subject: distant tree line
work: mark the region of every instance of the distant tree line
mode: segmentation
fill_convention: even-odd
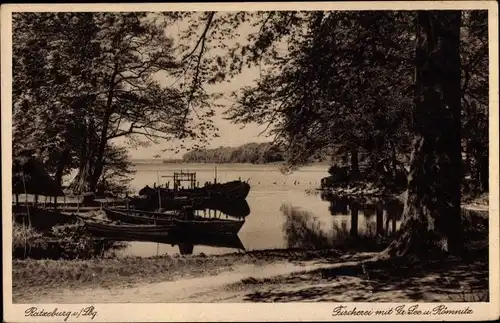
[[[282,162],[286,160],[285,153],[278,147],[274,146],[270,143],[250,143],[235,147],[220,147],[212,149],[199,149],[193,150],[183,155],[182,160],[185,162],[228,163],[243,163],[262,164],[276,162]]]

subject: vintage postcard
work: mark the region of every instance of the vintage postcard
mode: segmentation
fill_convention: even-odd
[[[493,320],[499,318],[498,11],[495,1],[375,2],[100,4],[5,5],[1,8],[3,292],[5,322],[305,321]]]

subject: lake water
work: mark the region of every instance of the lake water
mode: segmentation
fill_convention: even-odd
[[[323,200],[320,194],[307,194],[305,190],[319,188],[321,178],[328,176],[326,164],[304,167],[287,175],[280,172],[277,165],[217,164],[135,164],[136,172],[130,185],[136,194],[145,185],[153,186],[153,183],[167,184],[168,178],[161,178],[162,175],[171,175],[178,170],[196,172],[197,180],[201,183],[214,180],[216,166],[217,170],[217,182],[225,182],[238,179],[248,180],[251,187],[247,200],[251,212],[245,219],[245,223],[239,232],[238,236],[246,250],[255,250],[294,247],[315,247],[310,235],[318,234],[335,240],[335,232],[342,231],[351,232],[351,219],[357,220],[357,234],[362,235],[376,234],[377,229],[389,231],[399,228],[399,220],[386,209],[375,217],[373,208],[366,206],[353,207],[342,203]],[[121,251],[121,255],[140,256],[150,256],[167,253],[172,255],[180,252],[179,246],[147,242],[131,242],[128,247]],[[237,251],[231,248],[221,248],[196,245],[191,253],[218,254]],[[358,215],[353,218],[353,212]]]

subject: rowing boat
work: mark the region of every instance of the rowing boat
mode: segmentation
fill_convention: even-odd
[[[101,236],[111,236],[115,235],[126,236],[132,236],[136,235],[145,236],[165,237],[171,234],[176,228],[175,224],[163,225],[149,225],[127,224],[106,223],[94,220],[86,219],[84,222],[87,229],[90,233]]]
[[[237,234],[243,225],[245,221],[239,221],[220,219],[197,217],[187,220],[183,220],[177,215],[149,212],[145,213],[129,210],[103,209],[110,220],[123,222],[127,224],[115,224],[111,227],[107,227],[107,230],[112,231],[118,226],[124,226],[124,230],[135,229],[131,226],[136,225],[138,230],[156,233],[159,231],[156,227],[163,228],[167,231],[173,231],[194,234],[202,234],[206,233],[217,234]]]
[[[127,223],[136,224],[171,224],[174,219],[180,219],[180,212],[171,212],[167,213],[153,212],[138,210],[116,209],[106,208],[102,208],[108,218],[113,221],[119,221]]]

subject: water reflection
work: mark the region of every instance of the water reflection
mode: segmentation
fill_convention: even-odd
[[[358,221],[360,205],[358,203],[354,202],[353,202],[348,206],[350,206],[351,224],[351,228],[350,232],[351,236],[358,237]]]
[[[303,211],[288,204],[282,204],[281,209],[286,218],[283,228],[283,232],[286,238],[287,248],[304,248],[308,249],[327,248],[332,246],[333,238],[331,234],[322,229],[322,226],[318,218],[313,216],[310,212]]]
[[[332,217],[328,219],[316,217],[310,212],[286,204],[282,205],[281,210],[286,219],[283,228],[284,235],[289,248],[328,248],[363,240],[383,239],[394,234],[399,228],[402,216],[403,206],[400,201],[393,199],[380,199],[373,201],[359,200],[325,194],[321,194],[322,199],[329,202],[328,209]]]
[[[134,236],[129,236],[125,237],[121,236],[107,236],[106,239],[133,242],[150,242],[162,244],[166,244],[179,247],[179,254],[184,255],[192,254],[195,246],[204,246],[220,248],[227,248],[241,250],[245,250],[245,247],[239,237],[235,234],[219,234],[221,235],[209,234],[197,235],[183,234],[180,232],[178,233],[163,237],[159,236],[143,235],[138,234]]]
[[[201,199],[197,200],[187,199],[181,199],[177,200],[170,200],[169,203],[162,202],[161,209],[164,211],[172,211],[181,209],[184,206],[190,206],[195,210],[202,211],[205,213],[221,213],[236,218],[242,218],[248,216],[250,213],[250,208],[248,203],[246,200],[224,201],[209,199]],[[150,198],[138,197],[134,197],[131,201],[130,205],[139,210],[150,211],[154,211],[159,208],[158,201]]]
[[[326,194],[322,192],[321,195],[321,199],[330,202],[329,206],[329,210],[332,215],[343,215],[348,213],[348,208],[349,202],[347,198],[333,195],[326,195]]]
[[[396,200],[390,200],[385,203],[385,209],[387,213],[386,223],[385,228],[386,226],[386,234],[389,234],[389,222],[390,220],[392,224],[391,229],[391,233],[395,233],[397,230],[397,224],[401,221],[403,212],[404,206],[400,201]]]
[[[391,198],[380,198],[372,200],[348,198],[344,196],[340,197],[328,192],[321,192],[321,200],[329,202],[329,211],[332,216],[343,215],[349,214],[351,218],[351,235],[356,236],[358,235],[358,221],[360,209],[367,220],[369,220],[374,216],[376,217],[375,224],[375,230],[376,234],[386,236],[395,233],[397,230],[397,226],[402,217],[403,205],[399,200]]]
[[[283,228],[287,248],[311,249],[344,248],[352,249],[361,247],[366,249],[367,243],[366,239],[363,240],[353,236],[355,230],[351,227],[349,230],[347,221],[338,222],[332,220],[330,225],[325,225],[325,223],[311,213],[286,204],[282,206],[281,210],[286,219]],[[373,248],[373,244],[367,246]]]
[[[245,200],[237,200],[239,201],[234,201],[223,203],[219,201],[208,201],[201,204],[197,206],[195,204],[195,211],[200,211],[197,213],[203,213],[204,215],[217,214],[226,216],[226,218],[229,217],[241,219],[250,215],[250,208],[248,202]]]

